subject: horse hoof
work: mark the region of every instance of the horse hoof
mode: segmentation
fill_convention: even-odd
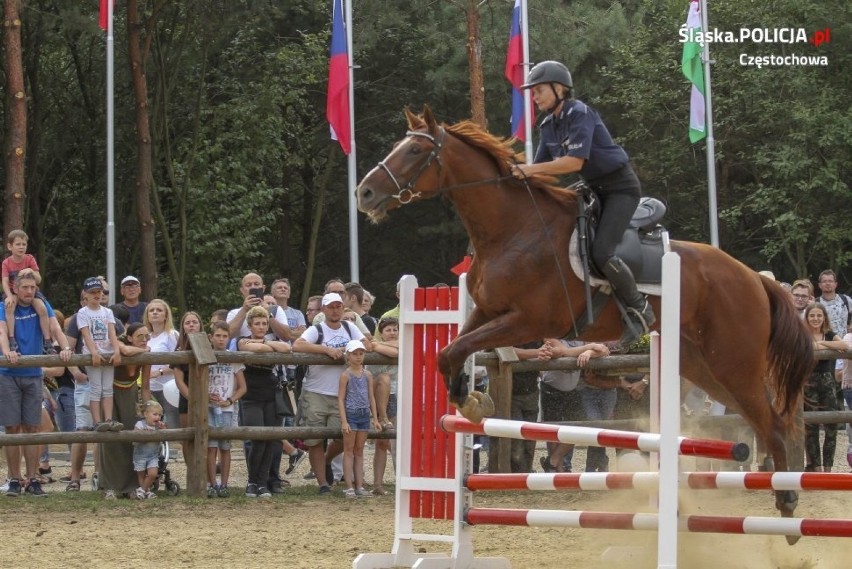
[[[472,396],[468,396],[465,401],[464,405],[458,408],[462,415],[471,422],[477,424],[481,423],[484,417],[482,410],[482,406]]]
[[[494,415],[496,409],[493,401],[491,397],[487,394],[478,391],[474,391],[468,396],[477,400],[479,404],[482,408],[482,413],[484,417],[490,417]]]
[[[481,423],[484,417],[493,415],[494,411],[494,403],[488,395],[478,392],[474,392],[467,396],[463,405],[459,409],[464,417],[473,423]]]
[[[794,513],[798,503],[798,493],[794,491],[778,491],[776,494],[776,509],[778,509],[783,517],[794,517]]]
[[[789,545],[795,545],[799,540],[801,536],[786,535],[785,537]]]

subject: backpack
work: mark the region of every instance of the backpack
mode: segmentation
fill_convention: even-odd
[[[303,381],[307,373],[309,365],[305,364],[296,365],[292,370],[288,369],[287,372],[288,373],[287,380],[294,383],[297,400],[301,393]],[[319,323],[313,325],[317,330],[318,336],[316,344],[322,344],[324,339],[324,333],[321,324]],[[342,320],[343,327],[351,339],[353,335],[348,321]]]
[[[313,325],[317,330],[318,334],[318,338],[315,344],[322,344],[324,339],[324,333],[320,322]],[[345,320],[341,320],[342,325],[351,340],[353,336],[352,330],[349,322]]]
[[[852,323],[852,311],[850,311],[849,299],[846,295],[839,293],[837,295],[841,300],[846,310],[847,314],[847,329]],[[818,302],[823,303],[823,299],[821,295],[815,300]]]

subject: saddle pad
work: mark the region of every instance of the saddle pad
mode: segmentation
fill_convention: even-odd
[[[571,267],[576,276],[582,281],[584,280],[583,267],[581,258],[579,253],[577,232],[576,228],[572,234],[569,246],[569,254]],[[640,292],[647,295],[657,296],[661,296],[661,284],[655,284],[637,283],[637,287]],[[598,278],[590,274],[590,283],[592,287],[609,286],[609,281]]]

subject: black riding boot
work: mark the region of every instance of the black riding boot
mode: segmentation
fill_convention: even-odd
[[[656,318],[652,308],[646,297],[637,290],[637,286],[631,270],[619,257],[613,256],[607,261],[602,270],[612,286],[616,295],[620,298],[626,307],[628,316],[620,342],[621,346],[626,348],[638,340],[655,322]]]

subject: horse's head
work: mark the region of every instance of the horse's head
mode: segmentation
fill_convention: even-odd
[[[436,121],[429,107],[424,105],[422,115],[416,115],[406,108],[405,113],[408,123],[408,130],[405,137],[394,145],[394,149],[374,168],[365,176],[355,190],[359,210],[367,214],[372,221],[377,222],[386,217],[388,212],[407,203],[436,195],[439,189],[438,178],[441,166],[440,152],[445,138],[445,131]]]

